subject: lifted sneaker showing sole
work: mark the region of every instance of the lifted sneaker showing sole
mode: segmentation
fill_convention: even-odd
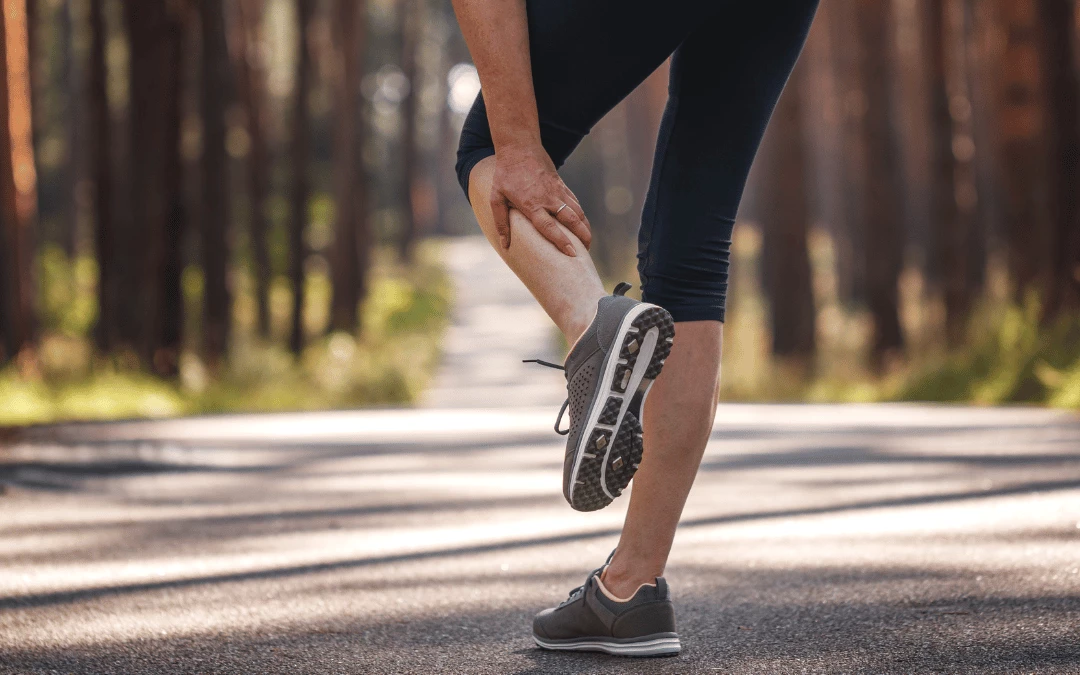
[[[672,656],[681,652],[681,643],[675,627],[674,611],[667,584],[662,577],[655,578],[656,583],[640,587],[633,597],[625,601],[618,601],[609,597],[600,587],[602,568],[593,572],[582,586],[571,592],[567,600],[557,607],[545,610],[534,618],[533,639],[539,647],[551,650],[578,651],[594,651],[623,656]]]
[[[643,452],[641,418],[644,399],[670,353],[674,337],[674,325],[670,314],[662,308],[625,297],[629,284],[622,283],[617,287],[614,294],[600,299],[596,317],[571,351],[562,369],[566,372],[568,398],[556,423],[557,432],[568,435],[564,464],[563,493],[572,508],[581,511],[594,511],[605,507],[621,494],[636,472]],[[559,431],[559,424],[568,407],[570,414],[569,430]]]

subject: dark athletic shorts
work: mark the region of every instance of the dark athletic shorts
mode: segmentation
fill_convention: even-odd
[[[817,0],[527,0],[531,58],[543,145],[558,168],[595,124],[671,55],[669,96],[659,132],[651,179],[639,231],[638,267],[645,300],[668,309],[676,321],[724,320],[732,229],[748,172],[770,116],[803,45],[817,6]],[[467,116],[458,149],[457,174],[467,196],[470,172],[479,161],[494,154],[482,93]]]

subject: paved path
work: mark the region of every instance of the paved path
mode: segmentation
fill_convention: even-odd
[[[7,486],[0,503],[0,672],[177,673],[527,673],[1080,672],[1080,421],[1057,412],[913,407],[724,406],[669,569],[686,650],[676,659],[629,663],[598,657],[539,653],[528,639],[531,613],[562,598],[612,548],[626,499],[597,514],[576,514],[558,496],[562,449],[549,429],[551,410],[404,411],[217,418],[178,422],[72,427],[45,433],[11,451],[0,471]]]
[[[450,256],[461,300],[440,378],[426,409],[213,418],[35,429],[0,455],[0,673],[920,673],[1080,673],[1080,417],[1054,411],[913,406],[723,406],[669,566],[685,648],[678,658],[629,662],[601,656],[541,653],[528,637],[532,613],[563,598],[614,546],[626,499],[597,514],[575,514],[560,498],[561,440],[550,429],[560,396],[557,372],[522,370],[517,360],[553,348],[547,323],[481,247],[465,242]]]
[[[522,362],[524,358],[562,362],[557,350],[558,333],[555,326],[482,236],[448,239],[444,258],[454,281],[455,303],[451,326],[443,344],[442,366],[421,404],[429,407],[446,408],[509,407],[559,405],[565,397],[559,386],[565,381],[561,372]]]

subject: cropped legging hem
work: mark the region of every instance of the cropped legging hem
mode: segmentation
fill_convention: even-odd
[[[726,309],[722,301],[709,304],[705,302],[693,303],[688,303],[679,298],[670,298],[658,297],[645,291],[643,295],[643,301],[657,305],[667,310],[675,322],[715,321],[725,323]]]
[[[472,148],[466,153],[459,153],[456,168],[458,180],[464,191],[467,198],[471,199],[469,192],[469,181],[472,171],[479,162],[488,157],[495,155],[495,151],[493,146],[481,146]]]

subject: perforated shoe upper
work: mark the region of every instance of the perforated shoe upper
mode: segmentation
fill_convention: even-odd
[[[534,633],[542,639],[565,640],[587,637],[598,637],[622,639],[676,632],[674,610],[668,586],[663,577],[657,577],[654,585],[644,585],[626,602],[613,601],[599,588],[598,580],[603,570],[595,570],[588,578],[583,586],[578,588],[559,606],[542,611],[534,619]]]

